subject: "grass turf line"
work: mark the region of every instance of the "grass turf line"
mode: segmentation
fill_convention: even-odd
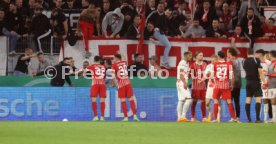
[[[59,122],[0,122],[0,144],[185,144],[261,144],[270,144],[275,141],[276,125],[272,124],[253,124],[244,123],[240,124],[234,123],[223,123],[219,124],[207,123],[186,123],[164,122],[140,122],[138,123],[132,122]]]

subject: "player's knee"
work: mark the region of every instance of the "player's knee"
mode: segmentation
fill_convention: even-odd
[[[122,101],[120,102],[125,102],[127,100],[124,98],[119,99]]]

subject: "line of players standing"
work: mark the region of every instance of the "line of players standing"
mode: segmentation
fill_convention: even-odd
[[[178,122],[198,122],[195,118],[195,111],[198,100],[201,100],[202,122],[220,122],[220,100],[226,100],[231,117],[230,122],[239,122],[240,114],[240,91],[242,83],[241,80],[241,65],[244,69],[246,74],[246,101],[245,108],[248,122],[252,122],[250,113],[251,111],[250,107],[251,107],[252,98],[255,97],[256,105],[255,103],[256,121],[258,123],[262,122],[260,118],[262,98],[264,102],[264,122],[276,122],[276,66],[276,52],[274,49],[268,53],[270,61],[265,57],[265,50],[258,50],[254,53],[253,49],[248,49],[248,57],[241,62],[237,57],[239,53],[238,49],[230,48],[225,55],[224,51],[220,51],[215,55],[211,57],[211,62],[208,66],[203,60],[203,52],[198,51],[194,54],[195,62],[190,64],[193,56],[191,52],[185,52],[183,60],[179,62],[177,69],[177,80],[176,85],[178,93],[178,103],[177,108]],[[272,105],[272,113],[271,120],[268,120],[269,106],[269,101]],[[188,85],[188,79],[192,77],[192,91],[191,94]],[[189,109],[191,105],[191,120],[187,120],[187,112]],[[213,110],[212,112],[210,100],[214,100]],[[206,118],[206,108],[209,114]],[[233,100],[235,104],[235,110],[232,102]],[[227,59],[228,57],[228,61],[224,61]]]

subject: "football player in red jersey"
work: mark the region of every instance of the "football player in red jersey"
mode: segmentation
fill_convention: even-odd
[[[207,122],[208,121],[206,118],[206,105],[205,101],[206,89],[206,82],[201,80],[204,79],[204,72],[207,66],[207,65],[203,60],[203,54],[200,50],[195,53],[195,57],[196,61],[192,64],[191,63],[190,69],[192,80],[192,95],[193,101],[191,109],[191,122],[195,122],[197,121],[195,118],[195,113],[196,105],[198,100],[201,100],[201,107],[203,122]]]
[[[127,106],[126,101],[127,97],[130,103],[130,106],[133,113],[133,120],[135,121],[139,121],[139,120],[136,114],[136,105],[134,100],[134,96],[132,86],[128,76],[128,72],[127,63],[126,61],[122,60],[122,56],[120,54],[116,54],[114,57],[114,63],[112,66],[113,71],[117,80],[118,94],[119,99],[121,100],[121,104],[124,116],[123,122],[124,121],[128,121]],[[115,82],[115,79],[114,80]]]
[[[214,93],[213,99],[214,97],[214,122],[219,122],[217,119],[219,103],[220,98],[222,97],[222,99],[227,101],[229,111],[231,115],[231,120],[228,122],[237,122],[235,113],[234,108],[232,103],[231,92],[232,87],[233,89],[234,81],[233,66],[231,61],[227,62],[225,60],[225,53],[221,51],[219,51],[218,54],[218,61],[214,63],[214,80],[215,84]],[[230,85],[229,83],[230,80]]]
[[[100,121],[104,121],[105,103],[106,94],[105,75],[106,70],[105,66],[101,65],[100,63],[100,59],[102,59],[98,56],[95,56],[94,59],[94,63],[86,68],[85,70],[83,69],[82,69],[75,73],[77,74],[86,71],[90,71],[91,73],[92,78],[92,82],[90,91],[90,95],[92,99],[92,108],[94,115],[93,121],[97,121],[99,120],[98,116],[97,107],[97,98],[99,95],[100,99],[100,104],[101,114]]]

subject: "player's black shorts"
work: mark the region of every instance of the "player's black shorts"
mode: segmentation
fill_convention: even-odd
[[[261,82],[259,81],[251,80],[247,80],[246,89],[246,97],[254,97],[252,96],[257,97],[262,97],[263,94],[261,86]]]

